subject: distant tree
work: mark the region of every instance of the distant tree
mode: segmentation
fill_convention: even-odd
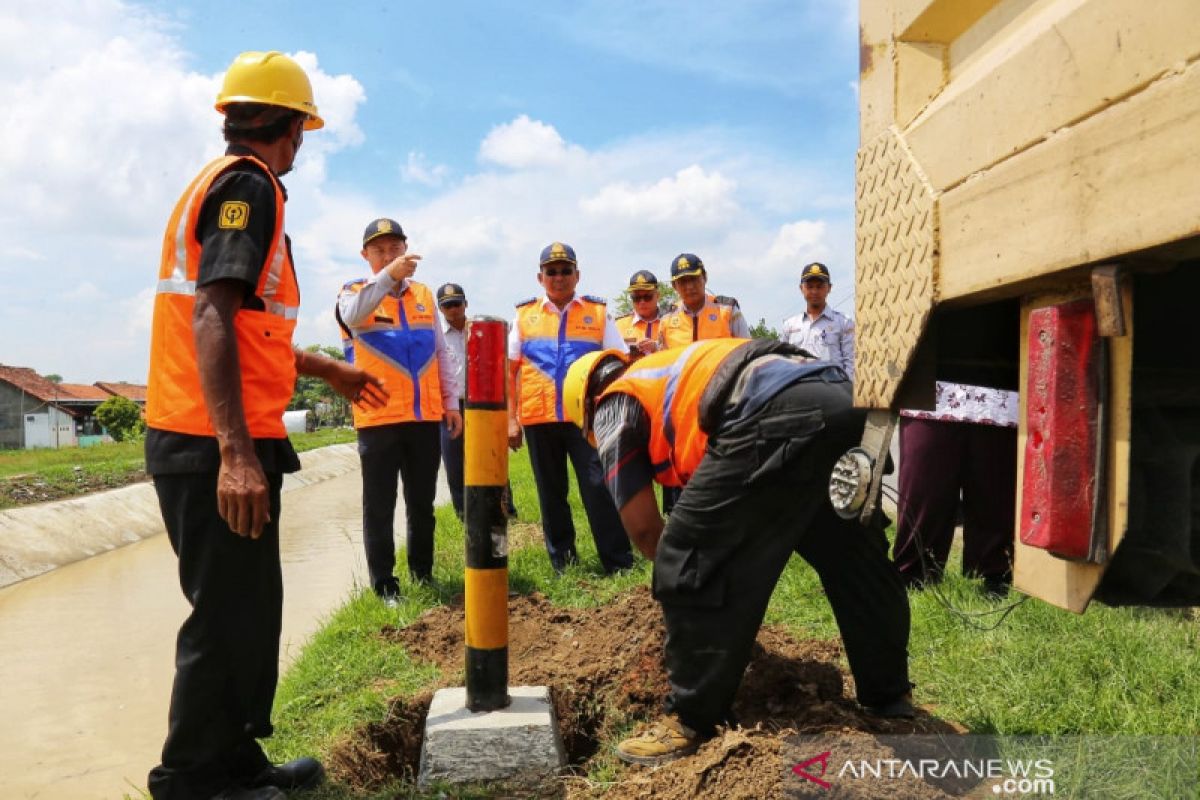
[[[660,312],[664,312],[678,301],[678,295],[672,285],[659,283],[659,299]],[[630,298],[628,287],[614,299],[612,310],[612,317],[621,316],[632,312],[632,302]]]
[[[45,379],[55,384],[61,384],[63,380],[62,376],[58,374],[50,373],[52,374],[44,375]]]
[[[145,425],[141,415],[141,408],[133,401],[121,396],[112,396],[99,405],[94,413],[95,417],[114,440],[119,442],[134,438],[144,432]]]
[[[779,339],[779,333],[774,328],[768,327],[764,318],[760,318],[759,322],[750,328],[751,337],[757,339]]]
[[[310,410],[316,415],[318,426],[337,426],[350,424],[353,415],[349,401],[334,392],[327,383],[316,377],[300,375],[297,379],[295,389],[288,410]],[[324,355],[337,360],[346,360],[341,348],[331,346],[311,345],[303,349],[309,352]]]

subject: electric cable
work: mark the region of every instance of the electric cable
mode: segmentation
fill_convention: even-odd
[[[923,590],[930,593],[939,604],[965,624],[979,631],[989,631],[997,629],[1015,609],[1030,599],[1028,595],[1006,605],[984,611],[973,612],[957,608],[942,590],[939,582],[926,582]],[[911,529],[921,563],[922,573],[926,575],[932,575],[931,566],[926,559],[926,548],[917,525],[913,525]],[[896,504],[898,516],[903,515],[908,519],[906,510],[900,507],[898,490],[881,484],[881,493]],[[997,615],[1001,615],[992,624],[981,624],[978,619]]]

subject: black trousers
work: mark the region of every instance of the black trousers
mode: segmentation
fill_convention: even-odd
[[[395,565],[394,523],[398,478],[403,487],[407,527],[406,538],[407,565],[410,575],[421,580],[432,575],[434,547],[434,504],[440,458],[440,422],[406,422],[358,429],[358,450],[362,466],[364,546],[371,586],[378,595],[398,594],[399,584],[393,573]]]
[[[270,764],[254,739],[272,734],[270,716],[277,680],[282,607],[282,578],[278,539],[282,474],[269,474],[271,520],[257,541],[234,534],[218,514],[216,498],[217,473],[157,475],[154,481],[165,526],[178,560],[181,589],[193,609],[178,632],[175,675],[162,760],[149,774],[148,787],[154,800],[207,800],[220,791],[257,773]]]
[[[569,481],[566,466],[569,458],[574,468],[581,497],[603,569],[607,573],[630,567],[633,562],[631,546],[613,501],[604,484],[602,467],[597,453],[574,424],[568,422],[528,425],[523,428],[528,445],[533,473],[538,492],[545,544],[552,564],[559,571],[578,559],[575,544],[576,533],[568,500]]]
[[[883,704],[908,691],[907,648],[910,621],[907,596],[895,568],[887,557],[887,541],[881,527],[865,527],[835,515],[826,492],[832,465],[847,448],[859,445],[865,416],[850,407],[849,384],[815,381],[794,385],[773,398],[759,413],[710,439],[707,452],[672,511],[656,555],[653,592],[663,607],[667,630],[665,657],[671,689],[666,708],[702,734],[731,719],[731,708],[772,593],[792,552],[798,553],[815,568],[834,612],[862,704]]]
[[[904,582],[914,585],[941,578],[951,551],[960,492],[963,510],[963,574],[980,576],[993,583],[1010,583],[1015,521],[1017,429],[983,424],[900,417],[900,464],[897,533],[893,555]]]

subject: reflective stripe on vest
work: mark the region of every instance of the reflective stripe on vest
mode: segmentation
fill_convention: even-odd
[[[733,336],[731,326],[734,307],[716,302],[714,296],[705,294],[705,306],[694,317],[687,313],[681,302],[679,309],[670,312],[663,317],[661,328],[664,346],[668,348],[684,347],[696,341]]]
[[[701,462],[708,437],[699,427],[699,402],[718,367],[733,350],[746,344],[748,340],[724,338],[694,343],[686,348],[661,351],[648,355],[636,362],[601,395],[624,393],[636,398],[650,419],[650,439],[648,450],[655,473],[655,480],[666,486],[684,486]]]
[[[602,348],[606,317],[606,305],[586,300],[579,300],[568,305],[565,314],[555,309],[547,309],[541,300],[518,308],[516,321],[521,341],[521,358],[518,376],[518,415],[522,425],[565,421],[562,400],[562,385],[570,365],[584,355]]]
[[[202,248],[195,232],[204,200],[213,182],[229,167],[242,160],[254,161],[271,178],[275,191],[274,235],[254,293],[265,307],[261,310],[241,308],[234,317],[245,419],[252,438],[286,438],[282,415],[293,395],[296,373],[292,339],[301,300],[284,233],[284,196],[280,185],[263,161],[250,156],[226,156],[209,163],[188,186],[174,208],[164,235],[155,299],[146,410],[147,425],[157,429],[203,436],[215,436],[201,386],[192,324],[197,280]]]
[[[383,379],[390,396],[386,406],[379,409],[353,408],[356,428],[415,421],[440,421],[444,411],[441,390],[440,372],[436,357],[436,305],[430,288],[412,280],[398,298],[393,292],[386,295],[370,315],[351,328],[352,339],[342,332],[343,346],[353,364]],[[366,284],[366,280],[349,283],[342,291],[356,293]]]

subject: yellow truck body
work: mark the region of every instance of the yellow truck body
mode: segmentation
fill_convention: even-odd
[[[1015,587],[1064,608],[1082,612],[1094,595],[1108,603],[1200,605],[1200,352],[1200,300],[1200,1],[1183,0],[860,0],[860,144],[856,167],[856,405],[879,410],[929,406],[933,382],[990,374],[1020,392],[1019,474],[1027,441],[1028,323],[1033,310],[1073,299],[1092,297],[1105,339],[1101,468],[1097,476],[1107,556],[1098,563],[1065,560],[1021,543],[1021,497],[1015,539]],[[1160,570],[1149,552],[1168,533],[1172,543]],[[1155,587],[1155,571],[1178,571]],[[1165,517],[1163,503],[1181,505]]]

